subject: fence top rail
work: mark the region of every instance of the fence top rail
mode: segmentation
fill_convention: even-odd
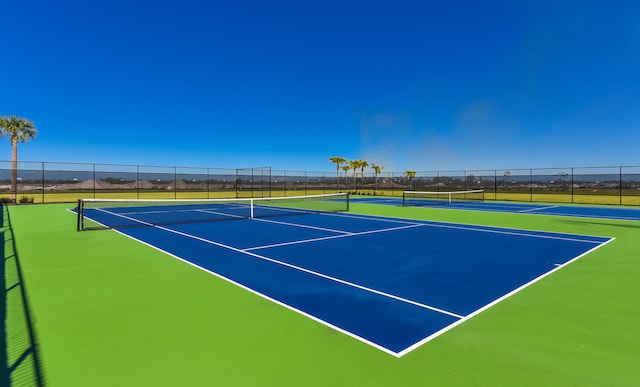
[[[103,166],[112,168],[116,167],[131,168],[159,168],[188,170],[192,169],[207,170],[230,171],[259,170],[269,169],[272,175],[285,173],[290,174],[335,174],[337,171],[313,171],[274,169],[270,167],[212,167],[180,166],[157,165],[135,164],[100,163],[47,161],[18,160],[18,164],[38,164],[44,167],[46,165],[70,165],[85,166],[93,168]],[[415,177],[435,176],[433,177],[441,176],[446,177],[447,174],[466,175],[470,174],[485,173],[502,174],[507,171],[511,174],[524,173],[532,173],[536,171],[567,170],[565,171],[605,169],[618,169],[621,173],[624,168],[640,168],[640,165],[623,165],[613,166],[589,166],[557,167],[515,168],[473,169],[445,170],[424,170],[416,171],[416,175],[424,175]],[[405,173],[401,171],[385,171],[377,175],[382,176],[387,176],[396,177]],[[0,160],[0,164],[5,163],[11,163],[11,160]],[[360,169],[356,173],[361,174]],[[340,174],[345,173],[341,170]]]
[[[226,167],[207,167],[168,165],[151,165],[147,164],[107,163],[74,162],[49,161],[18,160],[18,164],[28,164],[51,165],[72,165],[95,166],[124,167],[164,168],[175,169],[197,169],[220,170],[227,170],[231,171],[242,170],[260,169],[271,168],[269,167],[248,167],[244,168]],[[11,163],[11,160],[0,160],[0,163]]]

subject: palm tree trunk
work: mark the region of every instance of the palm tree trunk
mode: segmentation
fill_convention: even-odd
[[[12,140],[12,164],[11,187],[11,191],[12,201],[14,204],[17,203],[17,147],[18,143],[17,140]]]

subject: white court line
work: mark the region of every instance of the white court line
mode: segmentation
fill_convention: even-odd
[[[139,223],[148,226],[154,227],[156,226],[152,223],[147,222],[127,216],[126,215],[112,212],[105,209],[99,208],[95,208],[95,210],[109,214],[114,216],[119,217]],[[132,214],[136,214],[138,213],[134,213]]]
[[[366,344],[393,356],[399,358],[398,353],[358,335],[317,317],[302,310],[296,308],[288,304],[278,300],[225,276],[187,260],[160,248],[154,245],[127,234],[119,230],[113,230],[117,233],[163,253],[169,256],[198,269],[215,276],[236,286],[258,296],[285,308],[300,314],[310,319]]]
[[[246,217],[244,216],[236,215],[225,213],[207,210],[194,210],[197,212],[201,212],[209,214],[219,215],[229,217],[240,219],[245,219]]]
[[[479,227],[471,225],[461,225],[433,222],[424,222],[420,223],[390,218],[363,216],[349,214],[335,213],[319,213],[320,215],[359,219],[387,222],[405,224],[413,226],[417,225],[471,231],[509,235],[537,238],[569,241],[587,243],[593,243],[597,244],[602,242],[586,239],[570,238],[551,235],[547,235],[536,233],[526,230],[511,229],[509,228],[496,229]],[[115,213],[102,209],[97,209],[112,215],[124,217],[130,220],[153,226],[152,223],[145,222],[132,218],[127,217],[121,214]],[[376,230],[372,232],[390,231],[395,228],[390,229]],[[344,235],[325,238],[330,239],[337,237],[344,237]],[[252,249],[264,248],[266,247],[255,247]],[[360,233],[355,233],[352,235],[360,235]],[[304,240],[297,243],[304,243]],[[347,234],[349,237],[351,234]],[[554,234],[550,232],[549,234]]]
[[[104,212],[116,216],[139,222],[146,225],[150,225],[151,227],[172,233],[236,252],[277,264],[332,281],[392,299],[403,302],[457,318],[464,318],[461,315],[428,305],[374,289],[311,270],[295,265],[264,256],[217,242],[211,240],[161,226],[152,224],[102,209],[100,210]],[[382,230],[376,230],[372,232],[379,232]],[[343,234],[337,237],[344,237]]]
[[[561,207],[558,205],[553,205],[555,206],[539,207],[538,207],[530,209],[515,211],[518,213],[525,213],[539,211]]]
[[[121,212],[120,214],[128,215],[145,214],[173,213],[180,212],[209,212],[216,213],[206,208],[183,208],[181,209],[177,208],[167,210],[149,210],[129,211]],[[230,205],[226,205],[225,208],[233,210],[236,209],[248,209],[249,207],[245,205],[236,204],[232,206]],[[100,208],[90,208],[97,210],[104,210],[106,209]]]
[[[546,239],[550,239],[568,241],[598,244],[602,242],[598,241],[556,236],[552,235],[546,235],[533,233],[529,233],[525,231],[521,232],[511,231],[507,231],[491,229],[486,229],[473,227],[463,226],[459,226],[436,224],[426,224],[430,226],[442,228],[458,229],[470,231],[482,232],[500,234],[518,236],[537,238]]]
[[[292,265],[255,254],[239,250],[235,248],[180,232],[148,223],[143,221],[122,216],[131,220],[173,233],[178,234],[245,254],[261,259],[276,263],[316,275],[364,290],[406,302],[458,318],[457,321],[428,336],[399,352],[395,352],[373,342],[316,317],[287,304],[270,297],[235,281],[161,249],[153,245],[126,234],[118,230],[113,230],[127,237],[138,241],[150,247],[163,252],[186,263],[218,277],[286,308],[301,314],[313,320],[347,335],[384,352],[399,358],[461,324],[505,299],[525,288],[597,249],[613,241],[616,238],[610,238],[587,251],[562,264],[557,264],[555,268],[534,279],[465,316],[455,314],[424,305],[371,289],[354,284]],[[433,225],[428,223],[414,223],[414,226],[427,225]],[[470,227],[467,229],[478,231],[494,231],[490,230],[475,229]],[[103,210],[101,211],[117,216],[122,215]]]
[[[495,212],[521,214],[528,214],[550,216],[562,216],[580,218],[587,218],[613,220],[625,220],[636,221],[640,220],[640,217],[634,216],[601,215],[593,214],[582,214],[562,212],[541,213],[537,213],[534,211],[540,211],[548,209],[561,208],[568,208],[568,206],[558,205],[531,209],[515,210],[514,207],[518,206],[517,204],[511,205],[499,205],[492,203],[486,205],[491,207],[485,207],[485,205],[475,205],[470,204],[456,207],[458,209],[481,212]]]
[[[415,225],[400,226],[392,228],[373,230],[361,232],[357,232],[345,234],[314,238],[303,240],[279,243],[275,244],[259,246],[243,249],[243,251],[248,251],[271,248],[274,247],[288,246],[289,245],[300,244],[333,239],[341,238],[358,236],[363,235],[393,231],[404,229],[424,226],[426,226],[422,224],[413,224]]]
[[[331,213],[328,212],[324,213],[318,213],[318,215],[325,216],[337,217],[357,219],[372,221],[393,223],[414,225],[419,224],[425,224],[425,222],[420,220],[414,221],[408,219],[392,218],[370,215],[360,215],[341,213]]]
[[[610,239],[596,246],[581,254],[562,264],[558,265],[552,270],[548,271],[491,302],[478,309],[462,318],[425,338],[422,340],[415,343],[411,346],[397,353],[397,357],[401,357],[428,342],[461,324],[474,317],[484,311],[535,283],[550,275],[601,247],[613,241],[616,238],[610,238]]]
[[[352,232],[340,230],[324,228],[320,227],[294,223],[278,221],[268,219],[260,218],[253,218],[254,221],[258,221],[262,222],[278,224],[284,225],[301,228],[307,228],[322,231],[326,231],[335,233],[346,234],[352,234]]]
[[[328,213],[323,215],[370,220],[376,220],[419,225],[441,228],[457,229],[471,231],[529,237],[536,238],[561,240],[588,243],[600,243],[602,242],[586,239],[570,238],[551,235],[540,234],[546,232],[534,231],[521,229],[497,227],[456,224],[432,221],[422,221],[422,223],[398,220],[391,218],[376,217],[372,215],[368,216],[362,216],[347,214],[338,214]],[[552,234],[582,236],[577,234],[566,234],[550,232],[545,233]],[[587,238],[590,236],[583,236]]]
[[[295,265],[243,250],[234,247],[186,233],[161,226],[153,226],[156,228],[172,233],[203,242],[244,254],[260,259],[297,270],[326,279],[349,286],[383,296],[389,298],[407,303],[457,318],[463,318],[464,316],[435,307],[424,304],[388,293],[364,286],[360,285],[344,280]]]
[[[542,215],[557,216],[562,216],[580,218],[586,218],[610,220],[625,220],[636,221],[640,220],[640,217],[615,216],[610,216],[598,215],[588,214],[580,215],[582,214],[562,213],[554,213],[552,214],[544,214]]]

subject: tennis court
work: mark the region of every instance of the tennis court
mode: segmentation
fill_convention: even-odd
[[[640,221],[640,209],[627,207],[581,205],[572,205],[541,203],[486,201],[482,195],[478,195],[479,191],[439,192],[420,192],[407,191],[408,197],[360,197],[351,200],[358,202],[374,204],[398,206],[433,207],[463,210],[531,214],[574,217]]]
[[[401,357],[521,289],[611,241],[608,237],[578,235],[351,214],[344,212],[348,207],[348,196],[323,195],[319,198],[294,198],[281,201],[237,200],[222,201],[176,202],[101,201],[83,205],[84,221],[107,227],[235,284],[247,290],[394,356]]]
[[[346,211],[264,216],[256,209],[254,219],[238,208],[230,220],[183,221],[155,218],[161,225],[126,224],[116,230],[76,232],[73,204],[4,207],[7,367],[1,380],[42,380],[48,385],[377,385],[520,385],[524,379],[531,385],[632,385],[636,379],[639,339],[637,327],[638,307],[632,295],[638,293],[638,223],[634,221],[544,216],[500,212],[453,210],[446,206],[414,207],[369,204],[355,197]],[[130,216],[134,210],[114,205],[106,210],[153,224],[151,215]]]

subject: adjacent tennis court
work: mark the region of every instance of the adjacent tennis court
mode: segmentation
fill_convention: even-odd
[[[541,203],[508,202],[500,201],[488,201],[484,199],[484,191],[480,190],[471,190],[473,191],[436,192],[405,191],[402,197],[361,197],[353,200],[366,203],[397,206],[434,207],[463,210],[516,213],[591,218],[640,221],[640,209],[632,207],[580,205],[572,205]]]
[[[299,198],[189,201],[156,201],[88,200],[80,204],[79,229],[88,229],[92,224],[110,228],[272,301],[394,356],[399,357],[465,321],[510,295],[609,242],[611,238],[394,218],[348,214],[348,195],[319,195]]]

